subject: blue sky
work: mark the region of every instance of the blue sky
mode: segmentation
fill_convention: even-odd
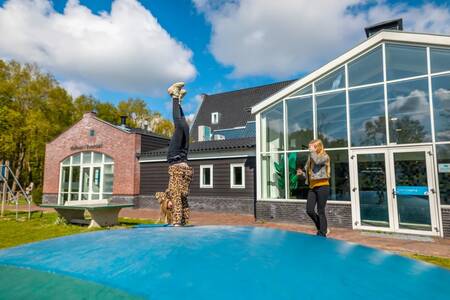
[[[193,115],[200,103],[198,95],[202,93],[211,94],[300,77],[341,54],[365,38],[363,28],[369,24],[403,16],[406,30],[450,34],[450,7],[446,1],[410,1],[320,0],[312,2],[305,0],[279,0],[275,1],[253,0],[179,0],[175,1],[159,0],[94,0],[69,1],[65,0],[0,0],[0,58],[36,63],[56,76],[59,81],[74,94],[88,93],[103,101],[115,102],[132,97],[139,97],[146,100],[150,109],[159,111],[166,117],[170,115],[169,105],[170,101],[165,91],[170,81],[184,79],[187,83],[186,112]]]

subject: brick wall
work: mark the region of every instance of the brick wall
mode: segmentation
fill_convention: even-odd
[[[442,214],[443,232],[444,238],[450,238],[450,207],[443,207],[442,210]]]
[[[141,136],[137,134],[128,133],[115,127],[108,123],[97,119],[93,113],[86,113],[80,121],[64,132],[54,140],[46,145],[43,193],[49,195],[58,193],[60,172],[60,162],[67,157],[79,152],[86,151],[93,151],[103,153],[113,158],[114,162],[114,174],[113,195],[135,195],[139,194],[140,179],[140,167],[135,154],[140,150],[140,140]],[[99,148],[74,150],[70,149],[75,146],[96,145],[103,145]],[[95,136],[90,138],[89,134],[91,129],[95,130]],[[47,200],[53,198],[49,196]]]
[[[256,201],[256,219],[264,221],[288,222],[313,225],[312,221],[306,213],[306,202],[286,202],[264,201]],[[328,223],[331,226],[337,227],[352,228],[351,204],[332,204],[328,203],[326,207],[326,212]]]
[[[189,196],[188,201],[190,208],[195,211],[227,212],[237,213],[242,214],[250,214],[254,215],[254,199],[246,197],[211,197],[193,196]],[[140,195],[136,204],[136,208],[152,208],[159,209],[159,205],[156,200],[154,196],[148,196]]]

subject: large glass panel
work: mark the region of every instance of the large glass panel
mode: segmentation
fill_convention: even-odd
[[[305,95],[312,94],[312,85],[309,85],[299,90],[288,96],[289,97],[295,97]]]
[[[94,167],[93,170],[93,177],[92,188],[92,192],[96,193],[100,192],[101,168],[99,167]]]
[[[72,157],[72,164],[80,164],[81,153],[80,155],[80,153],[75,155]]]
[[[351,146],[361,146],[382,145],[386,144],[386,128],[385,113],[384,86],[379,86],[357,89],[349,91],[350,115],[350,122]]]
[[[431,68],[431,72],[434,73],[448,71],[450,71],[450,49],[436,48],[431,48],[430,50]]]
[[[361,225],[370,226],[389,227],[389,218],[388,201],[386,185],[387,184],[386,180],[385,157],[384,153],[378,154],[358,154],[357,157],[358,183],[358,188]]]
[[[102,159],[103,155],[100,153],[94,152],[93,159],[93,163],[102,163]]]
[[[297,169],[301,169],[304,170],[310,152],[294,152],[292,153],[288,153],[288,158],[289,178],[288,182],[289,186],[289,195],[288,193],[290,199],[307,199],[307,196],[309,188],[306,184],[304,176],[297,176]]]
[[[62,165],[70,165],[70,157],[69,157],[65,159],[62,163]]]
[[[395,178],[396,186],[395,191],[399,221],[399,227],[405,229],[422,230],[431,231],[431,225],[430,206],[428,192],[428,185],[425,152],[394,153],[394,158]]]
[[[284,149],[284,138],[283,131],[284,133],[283,120],[283,102],[278,103],[278,104],[266,111],[261,114],[261,119],[262,147],[262,151],[278,151]]]
[[[349,173],[348,150],[333,150],[327,152],[330,158],[330,196],[329,200],[333,200],[350,201],[350,188]]]
[[[80,167],[78,166],[73,166],[72,169],[72,173],[71,188],[71,192],[73,193],[77,193],[79,192],[80,178]]]
[[[85,167],[83,168],[82,185],[82,192],[85,193],[89,193],[90,191],[89,184],[90,186],[90,169],[89,167]]]
[[[347,147],[346,99],[345,92],[339,92],[320,96],[316,96],[317,110],[317,125],[318,135],[326,147]]]
[[[286,101],[287,108],[287,112],[288,134],[288,150],[294,150],[307,149],[308,142],[312,140],[314,136],[313,127],[313,118],[312,101],[312,97],[307,97],[291,100]]]
[[[435,137],[436,141],[450,141],[450,75],[443,76],[436,76],[432,78],[433,96],[434,121],[435,131]]]
[[[82,158],[83,164],[90,164],[91,162],[92,152],[83,152],[83,160]]]
[[[262,172],[261,176],[262,196],[265,199],[274,199],[285,198],[285,181],[284,154],[274,153],[275,154],[262,155],[261,162],[261,166]]]
[[[61,191],[65,193],[69,191],[69,184],[70,178],[69,180],[70,174],[70,167],[63,167],[61,176],[62,176],[61,180],[61,184],[62,186]]]
[[[373,83],[379,82],[383,82],[383,70],[382,51],[382,47],[380,46],[375,49],[349,63],[348,66],[349,86],[355,86]]]
[[[105,163],[113,162],[113,160],[110,156],[104,155],[105,157]]]
[[[428,93],[428,84],[427,79],[419,79],[410,81],[388,84],[388,106],[390,142],[399,144],[429,142],[431,141],[431,132],[430,115]]]
[[[106,193],[112,193],[113,189],[114,168],[114,165],[108,164],[107,163],[104,167],[103,186],[103,192]]]
[[[316,92],[332,90],[343,88],[345,87],[345,71],[344,67],[340,68],[321,79],[315,82],[315,86]]]
[[[427,73],[427,69],[426,48],[422,47],[402,45],[392,44],[386,44],[386,60],[387,80],[392,80],[415,76],[424,75]]]
[[[441,204],[446,205],[450,205],[450,144],[444,144],[440,145],[436,145],[437,154],[438,174],[439,187],[440,199]]]

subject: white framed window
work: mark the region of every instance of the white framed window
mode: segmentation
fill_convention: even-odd
[[[61,162],[60,167],[60,177],[59,198],[58,203],[63,204],[67,202],[81,201],[85,202],[94,202],[98,201],[105,202],[112,198],[114,174],[114,162],[112,158],[104,154],[96,152],[81,152],[68,157]]]
[[[200,168],[200,188],[213,188],[213,165],[201,165]]]
[[[238,163],[236,164],[230,164],[230,187],[233,188],[245,188],[245,164],[243,163]]]
[[[219,122],[219,114],[218,112],[215,112],[211,113],[211,123],[214,124],[218,124]]]

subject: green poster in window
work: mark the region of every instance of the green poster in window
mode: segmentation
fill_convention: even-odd
[[[288,155],[289,183],[289,187],[290,191],[295,191],[298,187],[298,177],[296,173],[297,167],[297,153],[289,153]],[[274,162],[275,174],[276,172],[277,178],[277,183],[278,187],[281,191],[285,189],[285,180],[284,155],[281,155],[281,157],[280,162]]]

